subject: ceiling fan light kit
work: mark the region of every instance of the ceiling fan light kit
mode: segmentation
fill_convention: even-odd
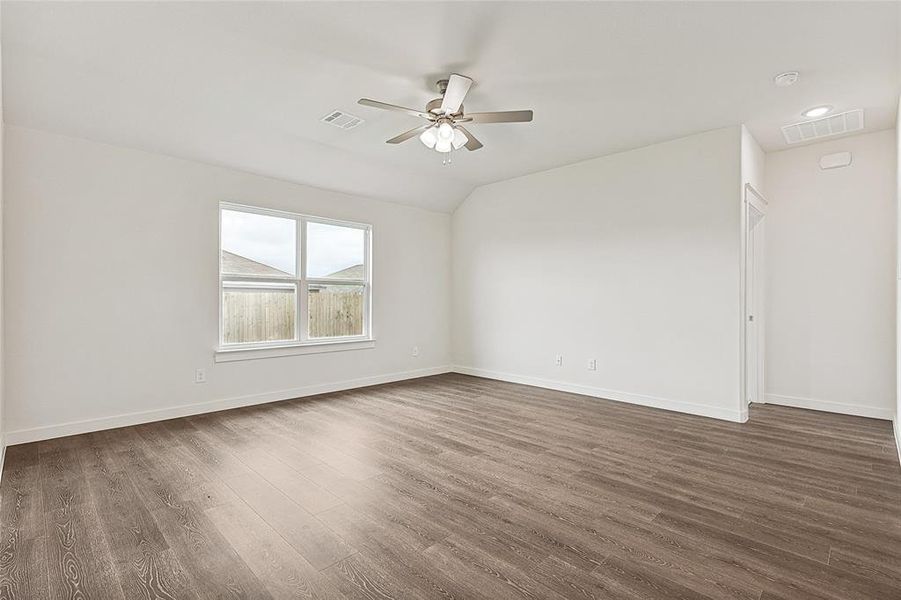
[[[473,82],[470,78],[457,74],[451,74],[448,79],[437,81],[437,87],[442,96],[427,103],[424,111],[403,107],[365,98],[360,99],[358,103],[365,106],[404,113],[428,120],[428,124],[403,133],[388,140],[388,144],[397,144],[418,136],[421,142],[428,148],[445,155],[444,164],[450,164],[449,153],[464,147],[470,151],[478,150],[484,145],[460,124],[469,123],[473,124],[530,122],[534,116],[532,110],[474,113],[464,114],[463,102]]]
[[[440,119],[437,125],[429,127],[419,136],[421,141],[427,148],[435,150],[440,153],[448,153],[465,145],[468,141],[467,136],[459,129],[455,128],[450,120]]]

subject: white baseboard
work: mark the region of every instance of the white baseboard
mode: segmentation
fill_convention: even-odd
[[[745,422],[748,416],[737,408],[733,410],[677,400],[668,399],[633,393],[557,381],[463,366],[454,366],[452,371],[464,374],[572,393],[598,398],[707,417],[736,422]]]
[[[5,435],[0,432],[0,482],[2,479],[3,467],[5,463],[5,454],[7,445]]]
[[[26,443],[85,433],[141,424],[285,400],[417,378],[451,372],[451,366],[442,366],[387,374],[329,383],[232,398],[97,418],[6,432],[5,446]]]
[[[375,385],[453,372],[577,394],[735,422],[743,422],[748,417],[740,411],[634,393],[462,366],[443,366],[387,374],[338,382],[308,386],[265,393],[159,409],[11,431],[0,435],[0,470],[1,474],[7,446],[188,416]],[[892,410],[774,394],[766,394],[766,401],[773,404],[889,420],[893,418]],[[901,462],[901,418],[894,420],[893,428]]]
[[[810,398],[768,393],[765,395],[766,403],[842,414],[854,416],[859,416],[887,420],[893,420],[893,409],[868,406],[856,404],[840,403]]]
[[[901,413],[893,419],[893,427],[895,442],[896,450],[898,454],[899,463],[901,463]]]

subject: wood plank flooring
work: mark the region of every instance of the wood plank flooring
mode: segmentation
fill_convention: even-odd
[[[424,598],[850,600],[901,600],[901,474],[889,422],[769,406],[753,407],[749,424],[736,424],[453,374],[8,448],[0,492],[0,599]]]

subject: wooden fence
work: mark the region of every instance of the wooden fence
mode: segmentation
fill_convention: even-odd
[[[363,311],[364,307],[362,290],[355,288],[348,290],[341,291],[312,291],[309,295],[309,335],[314,338],[320,337],[363,335]]]
[[[243,343],[294,339],[295,327],[295,295],[293,290],[254,290],[226,289],[223,298],[223,343]],[[363,335],[363,293],[356,290],[348,291],[332,288],[336,290],[312,290],[309,296],[309,337],[322,337]]]

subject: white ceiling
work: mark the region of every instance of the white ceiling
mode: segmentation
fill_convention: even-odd
[[[555,2],[497,3],[76,3],[4,2],[2,8],[3,107],[5,122],[228,166],[316,186],[445,211],[453,210],[475,186],[718,127],[745,123],[767,151],[785,147],[778,126],[799,120],[802,109],[828,103],[839,109],[865,108],[868,131],[893,127],[899,87],[898,3],[567,3]],[[476,82],[465,104],[468,111],[535,109],[534,123],[471,126],[486,147],[476,152],[456,151],[452,166],[442,167],[441,157],[414,140],[394,147],[383,141],[420,123],[415,118],[356,105],[361,96],[418,108],[436,96],[432,82],[452,71],[471,76]],[[319,120],[335,108],[365,118],[363,126],[344,132]],[[790,88],[775,88],[771,77],[784,69],[801,71],[801,82]]]

